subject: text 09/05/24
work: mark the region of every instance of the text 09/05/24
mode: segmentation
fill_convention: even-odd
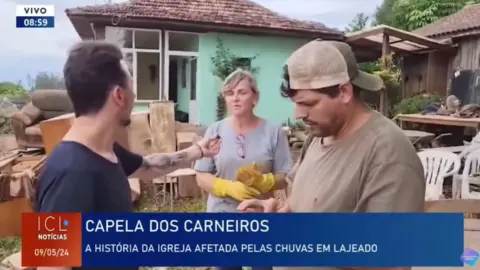
[[[37,257],[64,257],[69,256],[69,252],[68,249],[60,248],[36,248],[34,251],[34,256]]]

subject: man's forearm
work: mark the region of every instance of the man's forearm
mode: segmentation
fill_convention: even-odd
[[[141,167],[130,177],[139,178],[143,180],[151,179],[165,175],[174,171],[181,168],[186,168],[191,167],[191,163],[197,159],[201,158],[202,153],[200,149],[197,145],[192,145],[192,146],[184,150],[172,153],[162,153],[152,154],[144,157]]]
[[[275,174],[274,175],[275,179],[275,183],[272,189],[273,190],[278,190],[286,188],[287,186],[286,174],[284,173],[277,173]]]

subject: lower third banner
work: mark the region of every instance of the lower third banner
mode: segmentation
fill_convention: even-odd
[[[264,214],[254,213],[144,213],[110,214],[48,213],[25,213],[22,222],[22,266],[73,266],[96,267],[155,266],[332,266],[341,267],[462,266],[461,256],[464,248],[463,237],[463,213],[321,213]]]

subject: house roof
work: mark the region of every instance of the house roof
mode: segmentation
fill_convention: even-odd
[[[383,45],[384,41],[388,42],[388,49],[396,53],[405,54],[419,54],[435,50],[442,50],[452,48],[452,45],[450,44],[426,37],[421,36],[416,34],[398,29],[385,25],[379,25],[377,26],[346,34],[346,39],[345,41],[351,45],[359,61],[369,61],[379,59],[382,55]],[[384,39],[388,36],[388,40]]]
[[[459,11],[451,15],[442,18],[434,22],[423,27],[417,29],[411,32],[420,35],[435,38],[448,37],[463,36],[467,35],[478,34],[480,29],[480,4],[476,4],[472,5],[468,5]]]
[[[174,1],[170,0],[136,0],[125,3],[90,6],[71,8],[66,10],[67,15],[71,18],[80,16],[85,17],[110,17],[114,16],[132,19],[139,19],[201,23],[205,23],[243,28],[258,28],[278,30],[289,32],[299,32],[310,33],[317,36],[322,34],[339,36],[343,36],[343,32],[338,30],[329,28],[322,24],[317,22],[304,21],[292,19],[272,11],[250,0],[178,0]]]

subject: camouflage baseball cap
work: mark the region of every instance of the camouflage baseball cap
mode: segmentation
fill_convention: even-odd
[[[295,51],[288,59],[286,63],[289,77],[289,87],[292,89],[317,89],[329,87],[349,82],[364,90],[375,91],[381,90],[384,84],[381,78],[375,75],[369,74],[359,70],[355,56],[351,48],[347,43],[336,41],[313,40]]]

